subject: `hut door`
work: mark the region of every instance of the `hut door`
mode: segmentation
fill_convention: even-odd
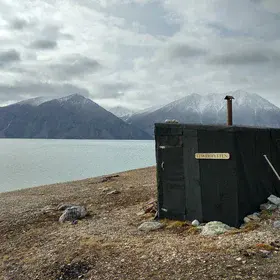
[[[186,214],[185,197],[184,165],[183,164],[183,151],[182,147],[165,146],[165,147],[159,150],[160,184],[162,196],[162,200],[160,204],[160,216],[172,219],[185,219]]]

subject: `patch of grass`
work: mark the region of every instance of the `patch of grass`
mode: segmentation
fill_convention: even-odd
[[[276,248],[268,244],[262,243],[258,243],[257,245],[256,243],[256,248],[260,249],[261,250],[270,251],[274,251],[275,249]]]
[[[184,221],[169,221],[165,224],[166,226],[166,228],[171,229],[181,228],[189,225]]]
[[[243,233],[244,232],[249,232],[254,230],[260,227],[260,224],[256,223],[258,222],[252,221],[250,222],[246,224],[245,224],[244,228],[241,229]]]
[[[201,229],[197,227],[193,226],[190,226],[187,231],[188,234],[192,235],[196,235],[200,233],[201,231]]]
[[[244,227],[239,229],[238,228],[234,229],[231,230],[225,233],[227,235],[231,235],[243,233],[249,232],[254,230],[260,227],[260,226],[257,222],[253,221],[249,221],[251,222],[246,223]]]
[[[273,211],[271,210],[262,210],[260,213],[260,218],[264,220],[271,218],[273,214]]]

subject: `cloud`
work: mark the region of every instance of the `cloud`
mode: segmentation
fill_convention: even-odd
[[[15,30],[21,30],[29,26],[29,22],[27,20],[20,18],[17,18],[13,19],[10,23],[10,27]]]
[[[246,52],[232,53],[215,56],[210,59],[209,62],[213,64],[224,65],[240,65],[257,64],[261,64],[266,63],[270,61],[269,57],[266,54],[258,52],[251,52]]]
[[[21,60],[20,53],[13,49],[9,50],[0,52],[0,67],[3,67],[12,63],[17,62]]]
[[[86,0],[48,1],[38,0],[34,2],[18,0],[8,1],[0,0],[0,27],[1,33],[0,44],[4,50],[16,50],[9,62],[1,62],[0,73],[0,81],[5,81],[6,86],[11,85],[11,89],[3,88],[0,92],[0,102],[23,98],[23,94],[42,95],[54,91],[64,96],[80,90],[94,99],[117,104],[124,103],[139,108],[171,101],[181,96],[194,92],[202,94],[212,92],[222,93],[240,88],[257,93],[280,105],[279,89],[280,61],[280,20],[278,0],[187,0]],[[5,95],[4,90],[10,93]],[[8,60],[9,55],[3,59]]]
[[[41,40],[37,40],[33,41],[30,45],[30,48],[41,50],[48,50],[55,49],[57,46],[57,42],[55,41],[44,39],[39,39]]]
[[[206,50],[201,49],[194,46],[191,46],[187,44],[183,43],[184,44],[176,44],[172,46],[169,47],[166,52],[167,53],[167,57],[172,60],[174,59],[177,60],[185,59],[194,57],[198,57],[206,54],[207,53]]]
[[[25,81],[25,82],[22,81],[11,84],[0,83],[1,100],[1,104],[10,100],[21,100],[34,97],[41,96],[52,96],[55,98],[60,96],[71,95],[69,94],[79,93],[87,97],[90,95],[87,89],[68,83],[62,83],[64,84],[59,83],[37,82],[30,81],[30,82]]]
[[[94,73],[102,68],[101,64],[95,59],[80,55],[72,55],[70,56],[65,57],[58,63],[51,63],[49,69],[50,73],[54,74],[53,80],[54,79],[60,79],[64,80],[69,78],[83,76],[89,74]]]

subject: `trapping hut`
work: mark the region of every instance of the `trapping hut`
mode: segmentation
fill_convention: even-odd
[[[280,182],[277,176],[277,171],[280,171],[280,129],[232,126],[218,126],[194,125],[171,123],[156,123],[155,128],[158,192],[158,218],[165,218],[183,220],[192,220],[197,219],[202,222],[207,222],[215,220],[220,221],[232,226],[238,226],[242,223],[245,216],[259,210],[259,205],[265,202],[270,194],[280,196]]]

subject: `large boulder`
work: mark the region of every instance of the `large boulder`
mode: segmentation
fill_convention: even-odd
[[[206,225],[202,227],[202,230],[201,235],[208,235],[212,236],[222,234],[230,230],[231,228],[231,227],[221,222],[217,221],[213,221],[206,224]]]
[[[87,211],[85,207],[83,206],[73,206],[66,208],[66,209],[62,215],[60,216],[59,221],[59,222],[63,223],[66,221],[72,221],[72,222],[78,219],[82,219],[83,218],[87,215]]]

